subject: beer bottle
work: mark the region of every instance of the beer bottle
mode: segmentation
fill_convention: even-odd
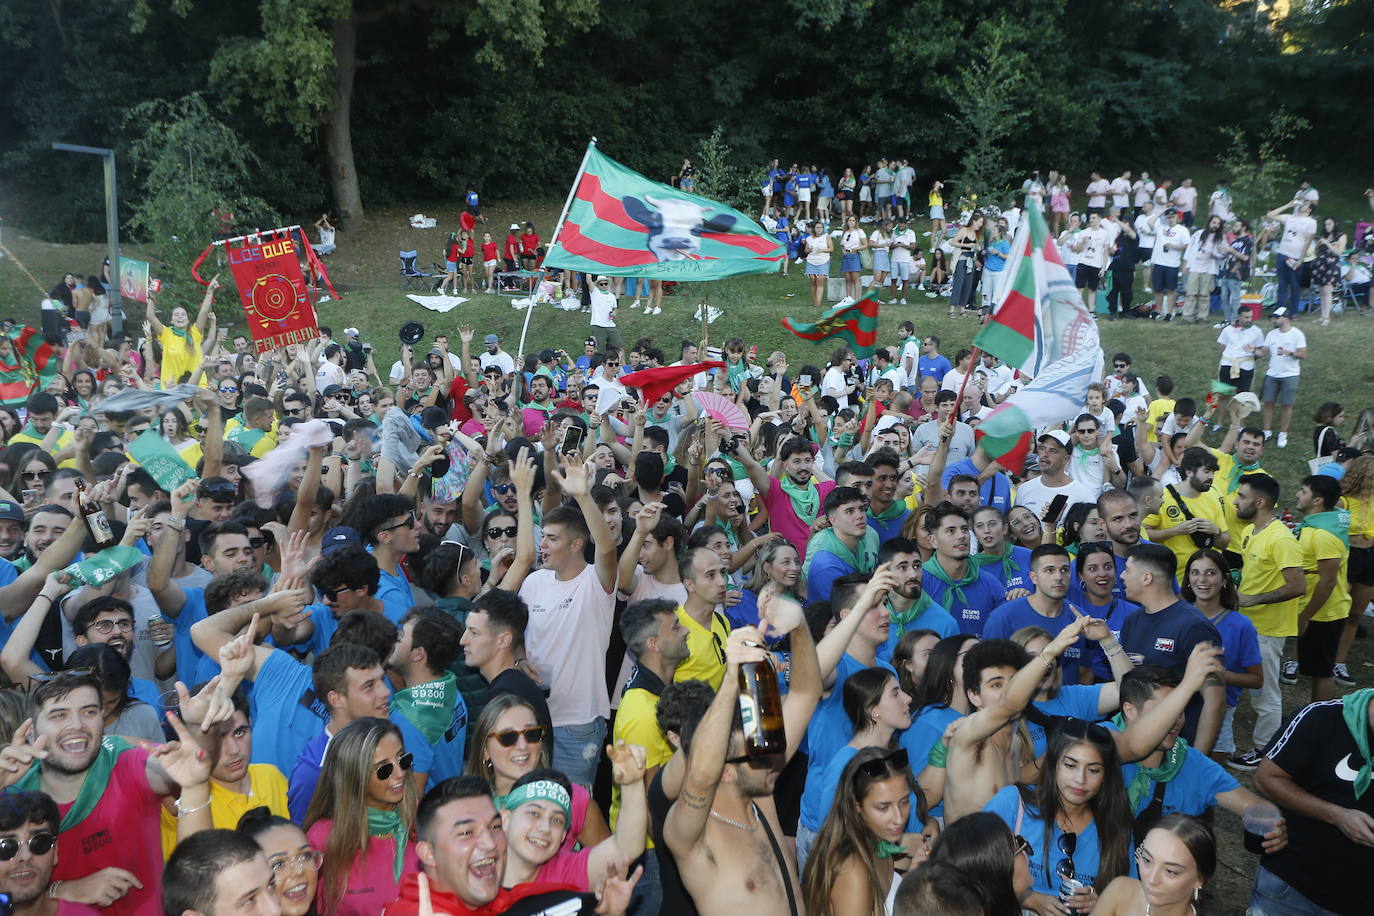
[[[83,478],[77,478],[76,483],[78,503],[82,517],[87,525],[97,552],[113,546],[116,542],[110,525],[101,506],[92,498],[88,498],[85,482]]]
[[[776,671],[770,658],[762,661],[742,664],[739,669],[739,702],[743,726],[746,754],[752,758],[785,753],[786,739],[782,714],[782,704]]]

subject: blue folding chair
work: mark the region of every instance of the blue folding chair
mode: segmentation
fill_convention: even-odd
[[[426,285],[422,281],[433,276],[420,270],[417,266],[418,251],[414,250],[407,251],[397,251],[400,262],[400,273],[403,283],[402,289],[425,291]]]

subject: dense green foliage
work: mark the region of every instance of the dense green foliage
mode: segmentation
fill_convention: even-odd
[[[299,220],[342,205],[341,188],[351,181],[363,210],[401,200],[451,200],[471,181],[488,196],[559,192],[590,135],[620,161],[664,179],[718,127],[734,169],[756,170],[769,156],[856,168],[880,155],[907,156],[923,175],[963,176],[989,188],[1030,166],[1078,171],[1217,159],[1217,151],[1255,151],[1273,135],[1268,122],[1283,107],[1321,127],[1269,151],[1312,168],[1352,160],[1372,130],[1362,103],[1374,72],[1374,0],[1294,0],[1290,16],[1274,23],[1254,0],[1007,0],[994,6],[950,0],[694,0],[660,5],[631,0],[254,0],[230,4],[175,0],[12,0],[0,5],[0,46],[6,74],[0,106],[0,179],[7,219],[60,239],[96,237],[102,232],[95,161],[50,151],[53,140],[114,147],[128,165],[138,143],[148,152],[162,142],[157,119],[131,112],[183,110],[191,95],[203,100],[231,172],[248,163],[253,187],[240,190]],[[121,166],[125,224],[158,189],[144,184],[155,173]]]

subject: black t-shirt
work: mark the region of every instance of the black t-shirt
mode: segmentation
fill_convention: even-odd
[[[655,774],[647,792],[647,799],[650,816],[651,835],[655,845],[654,852],[658,860],[662,901],[659,912],[660,916],[698,916],[697,910],[682,882],[676,862],[664,838],[664,827],[672,802],[665,794],[662,785],[662,770]]]
[[[1279,853],[1264,856],[1261,865],[1319,907],[1347,916],[1371,912],[1368,891],[1360,876],[1368,876],[1374,868],[1374,849],[1351,842],[1337,827],[1284,808],[1289,844]],[[1367,791],[1358,800],[1354,793],[1354,778],[1364,762],[1345,722],[1341,699],[1310,704],[1296,713],[1269,746],[1266,756],[1284,770],[1303,790],[1326,802],[1374,815],[1374,791]]]
[[[518,696],[533,708],[539,721],[545,724],[552,723],[546,700],[546,693],[528,675],[516,668],[511,668],[501,672],[489,684],[488,701],[499,693],[510,693]]]
[[[1201,642],[1209,642],[1218,647],[1222,646],[1222,640],[1217,630],[1196,607],[1185,601],[1180,600],[1156,613],[1148,613],[1143,609],[1128,616],[1122,627],[1120,643],[1126,652],[1144,655],[1144,664],[1162,666],[1183,673],[1194,647]],[[1188,703],[1185,713],[1185,722],[1182,734],[1190,743],[1194,741],[1203,703],[1200,691]]]

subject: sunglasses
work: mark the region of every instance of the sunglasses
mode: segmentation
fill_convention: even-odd
[[[283,411],[286,415],[291,416],[298,416],[304,412],[304,408],[285,408]]]
[[[224,393],[228,394],[233,393],[238,393],[239,389],[236,387],[220,387],[217,389],[219,393]]]
[[[21,475],[23,479],[39,480],[50,476],[51,471],[45,470],[39,471],[24,471]]]
[[[890,770],[905,770],[908,766],[909,760],[907,751],[903,748],[899,748],[886,755],[867,761],[860,765],[856,771],[868,779],[880,779]]]
[[[509,748],[515,746],[522,736],[529,745],[541,744],[545,736],[545,728],[541,726],[534,726],[523,729],[510,729],[492,732],[487,737],[495,739],[501,747]]]
[[[27,677],[32,682],[41,684],[50,682],[59,677],[66,676],[89,677],[95,674],[95,667],[80,667],[78,668],[69,668],[57,671],[31,674]]]
[[[376,778],[382,782],[390,778],[395,768],[399,767],[402,772],[409,772],[413,766],[414,756],[411,752],[401,753],[395,762],[387,761],[377,766],[375,770]]]
[[[615,360],[606,360],[604,364],[611,367],[618,367],[622,365],[621,361]]]
[[[402,521],[394,524],[377,529],[378,533],[390,531],[403,527],[413,527],[416,520],[414,513],[412,512],[407,514],[406,518]]]
[[[782,759],[782,754],[770,754],[754,757],[746,754],[728,758],[724,762],[728,764],[744,764],[755,770],[764,770],[779,769]]]
[[[512,525],[504,527],[493,527],[489,529],[486,534],[487,539],[498,538],[504,536],[508,538],[515,538],[518,532],[517,526]]]
[[[249,543],[251,549],[260,549],[266,545],[267,541],[266,537],[259,536],[261,537],[249,537]]]
[[[134,625],[132,620],[125,619],[115,620],[105,619],[92,622],[88,627],[88,630],[93,630],[102,634],[108,634],[117,628],[120,633],[129,633],[133,631]]]
[[[501,495],[504,495],[512,493],[516,491],[516,487],[514,484],[507,483],[503,484],[497,484],[492,487],[494,493]]]
[[[26,842],[28,848],[31,854],[38,856],[45,855],[53,849],[56,843],[56,836],[50,832],[42,831],[31,835]],[[18,854],[22,842],[14,837],[0,838],[0,861],[10,861]]]
[[[1078,428],[1073,431],[1080,435],[1096,435],[1097,431],[1095,428]]]
[[[202,485],[202,491],[204,495],[212,497],[225,496],[232,497],[236,495],[237,489],[233,483],[227,481],[219,482]]]
[[[1073,832],[1065,832],[1059,837],[1057,845],[1060,853],[1065,857],[1058,862],[1055,867],[1056,873],[1063,877],[1074,878],[1076,873],[1073,858],[1076,851],[1077,834]]]
[[[1030,842],[1024,837],[1018,834],[1014,836],[1014,857],[1020,855],[1025,855],[1029,858],[1031,854],[1032,847]]]

